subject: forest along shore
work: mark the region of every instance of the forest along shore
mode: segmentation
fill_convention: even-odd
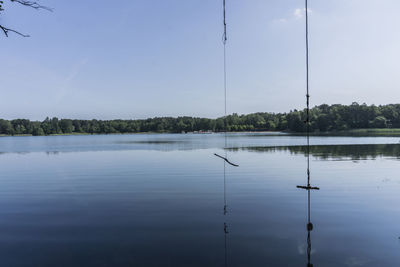
[[[180,117],[159,117],[146,119],[118,120],[90,120],[47,118],[42,121],[33,121],[26,119],[16,119],[10,120],[0,119],[0,135],[4,136],[17,135],[30,135],[39,136],[43,135],[78,134],[113,134],[136,133],[172,133],[205,132],[221,132],[226,130],[230,132],[261,131],[271,131],[298,134],[305,132],[305,123],[306,115],[305,110],[295,110],[285,113],[274,113],[262,112],[243,115],[234,114],[214,119],[184,116]],[[323,104],[310,109],[310,129],[313,135],[371,135],[400,136],[400,104],[392,104],[379,106],[354,103],[350,105],[343,105],[339,104],[329,105]]]

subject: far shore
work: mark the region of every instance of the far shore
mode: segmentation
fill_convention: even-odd
[[[347,136],[360,137],[364,136],[379,137],[381,136],[394,137],[400,136],[400,128],[370,128],[366,129],[355,129],[339,131],[313,132],[309,132],[310,136]],[[184,132],[180,133],[166,132],[133,132],[131,133],[67,133],[57,134],[43,135],[21,134],[10,135],[0,134],[0,137],[20,137],[43,136],[65,136],[88,135],[132,135],[155,134],[195,134],[202,135],[223,133],[225,132]],[[272,131],[232,131],[226,133],[245,134],[257,134],[280,135],[288,135],[301,136],[305,136],[308,134],[306,132]]]

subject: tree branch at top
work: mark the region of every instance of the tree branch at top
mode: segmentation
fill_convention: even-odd
[[[52,8],[45,6],[42,5],[35,1],[23,0],[8,0],[13,3],[17,3],[24,6],[30,7],[37,10],[39,9],[43,9],[52,12],[53,10]],[[22,33],[18,31],[4,26],[0,24],[0,28],[3,32],[6,37],[8,37],[10,32],[14,33],[23,37],[30,37],[29,35],[25,34]],[[0,0],[0,13],[5,10],[4,9],[3,7],[4,1],[2,0]]]

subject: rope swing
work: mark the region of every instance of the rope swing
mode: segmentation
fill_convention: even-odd
[[[305,124],[306,122],[307,142],[307,150],[306,154],[307,158],[307,185],[305,186],[297,186],[297,188],[299,188],[309,190],[319,190],[319,188],[317,187],[312,187],[310,183],[310,114],[309,101],[310,97],[309,92],[309,48],[308,27],[308,0],[305,0],[305,18],[306,22],[305,25],[306,29],[305,33],[306,49],[305,53],[306,55],[306,117]]]
[[[223,49],[223,74],[224,86],[223,84],[224,90],[224,149],[225,155],[223,156],[214,153],[215,156],[223,160],[223,169],[224,167],[223,176],[224,206],[223,210],[224,220],[224,246],[225,266],[228,266],[228,260],[227,253],[228,249],[227,244],[227,235],[229,234],[228,225],[225,215],[226,216],[228,212],[227,205],[227,201],[226,178],[226,165],[228,164],[237,168],[239,165],[233,163],[228,159],[227,150],[227,145],[228,147],[227,140],[227,71],[226,54],[227,34],[226,11],[226,0],[223,0],[223,33],[222,37]]]
[[[305,14],[306,28],[305,32],[306,48],[306,121],[307,141],[307,168],[308,182],[308,186],[310,186],[310,180],[309,161],[310,145],[309,141],[310,129],[310,116],[309,101],[310,97],[309,92],[309,49],[308,28],[308,0],[305,0]]]
[[[223,37],[224,57],[223,56],[224,64],[224,88],[224,109],[225,121],[226,123],[227,109],[227,82],[226,59],[226,53],[227,33],[226,14],[226,2],[227,1],[223,0],[223,24],[224,28]],[[225,134],[226,132],[227,126],[225,122]]]
[[[311,190],[319,190],[319,187],[315,187],[311,186],[310,179],[310,113],[309,102],[310,98],[309,91],[309,48],[308,25],[308,0],[305,0],[305,28],[306,26],[305,35],[305,40],[306,44],[305,48],[306,60],[306,117],[305,124],[306,122],[307,142],[307,185],[305,186],[297,186],[297,188],[303,189],[307,190],[307,195],[308,199],[307,204],[307,248],[307,266],[313,266],[311,263],[311,232],[313,229],[313,225],[311,222]]]
[[[222,37],[223,49],[223,69],[224,91],[224,142],[225,156],[217,155],[219,154],[214,153],[214,155],[224,160],[224,168],[226,162],[232,166],[237,167],[240,165],[235,164],[228,160],[227,153],[227,100],[227,72],[226,55],[227,33],[226,11],[226,0],[223,0],[223,33]]]

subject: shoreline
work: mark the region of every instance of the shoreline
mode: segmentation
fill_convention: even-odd
[[[310,136],[337,136],[360,137],[395,137],[400,136],[400,128],[369,128],[367,129],[355,129],[339,131],[315,132],[309,132]],[[215,134],[222,134],[225,132],[188,132],[184,133],[162,132],[133,132],[129,133],[67,133],[57,134],[43,135],[21,134],[10,135],[0,134],[0,137],[13,137],[54,136],[66,136],[101,135],[132,135],[155,134],[184,134],[202,135]],[[261,134],[259,135],[266,134],[273,136],[278,135],[305,136],[308,134],[305,132],[299,132],[277,131],[230,131],[226,133],[241,134]]]

